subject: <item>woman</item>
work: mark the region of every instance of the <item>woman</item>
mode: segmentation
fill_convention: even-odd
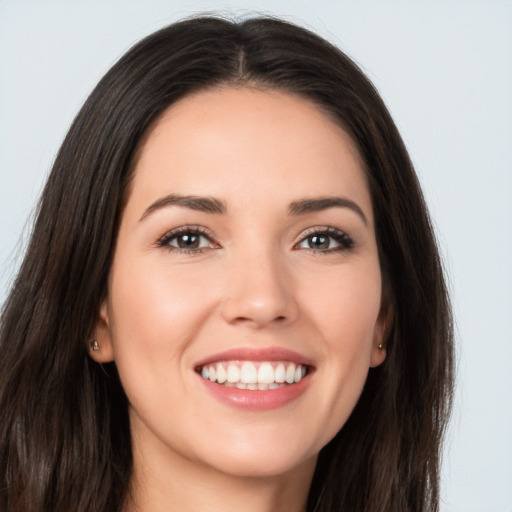
[[[0,491],[2,511],[104,511],[217,510],[414,511],[439,509],[439,449],[450,406],[453,366],[451,316],[440,261],[424,201],[406,150],[388,112],[371,84],[344,54],[310,32],[278,20],[261,18],[238,23],[203,16],[172,25],[139,42],[102,79],[76,118],[57,157],[43,195],[28,252],[2,314],[0,380],[2,481]]]

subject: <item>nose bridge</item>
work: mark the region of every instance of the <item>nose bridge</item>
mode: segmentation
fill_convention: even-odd
[[[261,327],[273,322],[281,322],[291,321],[296,317],[297,309],[293,295],[293,283],[290,275],[283,260],[283,255],[274,247],[249,245],[234,251],[229,266],[226,285],[227,291],[223,307],[224,318],[229,322],[241,322],[248,323],[256,327]]]

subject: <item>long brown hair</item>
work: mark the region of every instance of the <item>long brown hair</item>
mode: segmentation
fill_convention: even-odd
[[[95,88],[74,121],[62,145],[41,198],[29,247],[0,319],[0,510],[7,512],[121,511],[133,469],[126,399],[113,363],[99,367],[88,355],[88,342],[106,287],[119,221],[130,186],[137,146],[149,126],[169,105],[191,92],[228,83],[281,90],[310,99],[337,121],[353,138],[365,163],[376,220],[376,233],[384,282],[384,296],[395,318],[387,342],[386,363],[370,371],[363,393],[347,424],[321,452],[309,496],[308,511],[409,512],[438,511],[440,447],[451,403],[453,376],[453,341],[450,307],[434,234],[416,175],[398,131],[376,90],[353,62],[339,50],[307,30],[276,19],[256,18],[239,23],[212,17],[198,17],[173,24],[143,39],[115,64]]]

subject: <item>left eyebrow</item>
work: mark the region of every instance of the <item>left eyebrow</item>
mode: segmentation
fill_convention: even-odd
[[[154,211],[163,208],[173,206],[214,214],[226,214],[226,208],[225,203],[215,198],[189,195],[171,194],[170,195],[160,198],[149,206],[144,212],[139,221],[143,220]]]
[[[308,198],[292,202],[289,207],[289,214],[293,216],[322,211],[334,207],[347,208],[355,212],[363,221],[366,226],[368,225],[368,220],[362,209],[358,204],[351,200],[343,197],[321,197],[317,198]]]

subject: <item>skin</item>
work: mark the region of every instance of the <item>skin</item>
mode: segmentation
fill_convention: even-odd
[[[357,402],[370,367],[383,363],[385,352],[381,345],[386,327],[387,309],[382,303],[381,278],[370,195],[360,157],[347,133],[309,101],[279,92],[227,87],[194,94],[172,105],[146,134],[135,169],[133,186],[122,217],[108,288],[96,329],[100,350],[90,354],[97,362],[115,361],[129,401],[134,458],[132,497],[125,510],[303,511],[319,450],[340,430]],[[219,352],[237,348],[281,348],[294,350],[313,362],[305,392],[284,406],[262,411],[240,409],[215,399],[206,389],[195,369],[198,362]],[[216,198],[226,207],[226,213],[208,213],[177,205],[150,207],[171,193]],[[335,197],[350,199],[361,211],[341,205],[291,216],[289,205],[304,198]],[[206,232],[199,251],[177,250],[178,238],[161,240],[171,230],[185,226],[199,227]],[[349,248],[330,237],[320,249],[312,249],[311,227],[324,232],[326,227],[341,231],[353,241]]]

